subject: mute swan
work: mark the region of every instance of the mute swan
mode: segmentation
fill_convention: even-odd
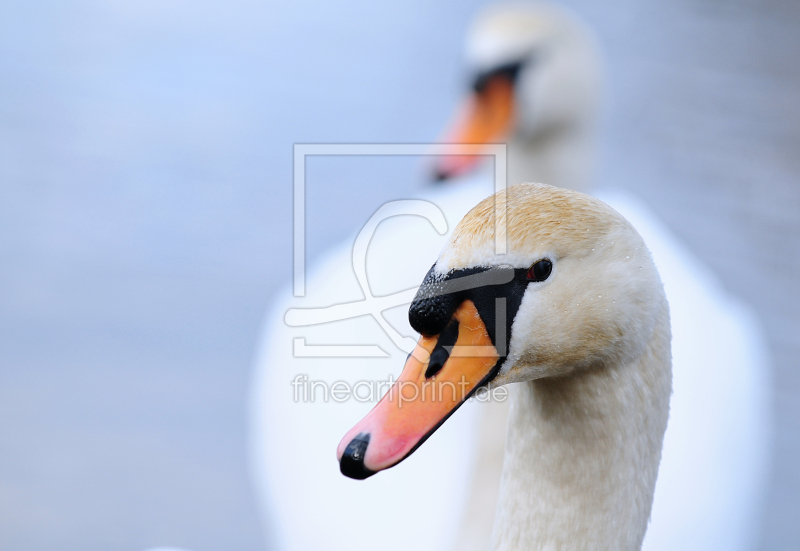
[[[475,391],[488,385],[514,384],[499,505],[492,538],[494,550],[538,549],[639,550],[650,513],[671,395],[670,310],[655,266],[641,237],[623,217],[597,199],[580,193],[540,184],[519,184],[482,201],[460,223],[423,282],[408,313],[413,326],[422,336],[395,384],[369,414],[346,434],[336,450],[343,474],[360,480],[397,464],[415,450]],[[495,254],[497,228],[506,226],[507,254]],[[413,525],[420,516],[416,509],[403,519]],[[437,511],[424,512],[422,519],[435,522]],[[431,470],[443,471],[448,465],[432,464]]]
[[[305,374],[305,381],[386,381],[407,356],[371,317],[363,317],[308,327],[288,327],[283,320],[286,310],[363,300],[364,292],[353,275],[351,243],[345,243],[322,259],[308,277],[308,297],[294,300],[289,289],[281,292],[267,317],[252,388],[252,467],[269,534],[281,549],[346,548],[355,537],[373,541],[395,528],[397,516],[421,502],[437,512],[437,521],[395,533],[391,541],[381,540],[382,549],[443,549],[458,541],[458,549],[485,549],[494,512],[504,440],[503,431],[475,431],[476,426],[495,428],[506,412],[492,404],[468,403],[402,467],[360,485],[348,484],[330,463],[330,450],[338,436],[370,407],[358,400],[324,402],[320,387],[316,401],[295,400],[294,377]],[[634,224],[652,252],[671,304],[675,389],[652,517],[644,549],[747,549],[754,536],[759,493],[767,459],[766,376],[760,338],[749,313],[724,293],[714,278],[641,204],[626,194],[605,192],[600,196]],[[475,125],[469,102],[448,139],[456,141],[471,131],[472,141],[501,141],[509,134],[509,183],[536,180],[588,192],[600,74],[595,48],[585,29],[562,11],[548,6],[493,7],[477,19],[467,51],[477,88],[490,91],[489,113],[511,113],[511,117],[484,117],[494,124]],[[424,218],[394,217],[380,223],[364,256],[373,294],[384,295],[417,286],[446,241]],[[427,191],[423,197],[440,207],[448,230],[493,189],[489,178],[461,179],[458,183]],[[294,356],[295,347],[321,344],[377,344],[388,356],[379,358],[327,359]],[[436,165],[440,176],[454,177],[471,169],[469,159],[448,158]],[[401,335],[412,335],[403,306],[383,313]],[[511,87],[491,83],[491,77],[514,77]],[[450,466],[446,472],[433,473],[426,467],[433,462]],[[520,52],[533,51],[533,59],[518,64]],[[496,99],[512,101],[504,109],[491,107]],[[374,401],[386,387],[366,397]]]

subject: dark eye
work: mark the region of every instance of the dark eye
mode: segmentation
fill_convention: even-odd
[[[532,265],[527,274],[527,279],[530,281],[543,281],[547,279],[551,273],[552,269],[552,263],[547,259],[542,259]]]

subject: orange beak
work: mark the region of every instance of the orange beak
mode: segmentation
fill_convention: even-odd
[[[421,337],[414,351],[409,357],[398,380],[367,416],[348,432],[338,446],[337,455],[342,473],[352,478],[364,479],[379,471],[393,466],[407,457],[418,447],[463,403],[479,388],[493,377],[500,357],[473,302],[465,300],[457,309],[448,326],[440,335]]]
[[[514,88],[513,81],[509,77],[498,76],[488,80],[482,88],[471,95],[459,111],[452,129],[445,136],[442,142],[447,143],[484,145],[504,140],[512,130],[515,113]],[[437,180],[444,180],[461,175],[471,170],[478,164],[480,157],[476,155],[448,155],[437,157],[435,172]]]

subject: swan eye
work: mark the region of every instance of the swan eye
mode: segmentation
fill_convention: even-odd
[[[542,259],[532,265],[527,274],[527,279],[530,281],[543,281],[547,279],[551,273],[552,269],[552,263],[547,259]]]

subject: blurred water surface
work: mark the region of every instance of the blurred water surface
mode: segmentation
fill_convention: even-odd
[[[300,142],[428,142],[437,138],[462,90],[461,41],[470,18],[484,2],[406,2],[386,5],[348,0],[333,2],[89,1],[3,3],[0,33],[0,549],[134,550],[153,545],[175,545],[199,550],[264,549],[246,464],[246,404],[250,365],[261,318],[271,293],[291,276],[292,143]],[[568,1],[596,30],[608,61],[609,100],[599,184],[629,189],[644,198],[687,243],[717,271],[726,286],[756,308],[767,330],[775,362],[776,458],[764,519],[762,549],[797,549],[800,543],[797,519],[800,494],[800,294],[800,155],[800,4],[789,1],[633,0]],[[355,231],[383,201],[408,195],[425,183],[424,162],[417,158],[317,158],[308,161],[308,259]]]

